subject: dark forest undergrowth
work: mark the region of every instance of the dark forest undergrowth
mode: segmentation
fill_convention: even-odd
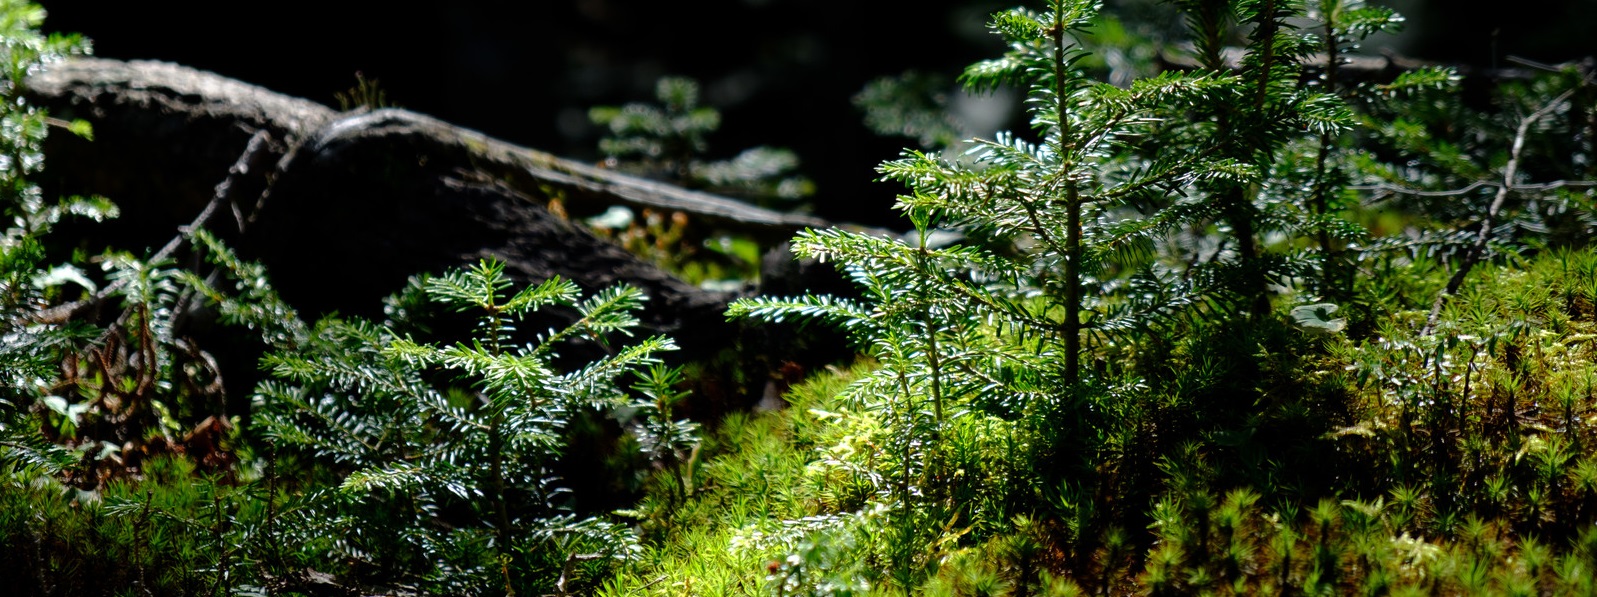
[[[2,6],[4,127],[0,127],[0,199],[11,223],[0,246],[0,575],[18,595],[1180,595],[1217,594],[1590,595],[1597,587],[1597,221],[1597,83],[1589,60],[1469,79],[1442,65],[1367,73],[1342,60],[1368,35],[1402,26],[1400,15],[1356,0],[1180,0],[1133,12],[1067,0],[992,15],[1008,53],[966,69],[957,82],[973,91],[1023,91],[1031,128],[955,143],[933,95],[912,75],[884,77],[857,98],[870,127],[920,144],[878,168],[882,183],[901,185],[902,238],[833,229],[800,232],[793,253],[835,266],[855,287],[846,295],[750,296],[730,304],[727,317],[774,330],[838,329],[856,355],[796,380],[776,406],[705,415],[695,407],[706,371],[733,361],[677,362],[670,337],[640,334],[636,315],[649,298],[635,288],[586,289],[561,279],[515,284],[498,261],[416,276],[373,317],[304,317],[272,290],[269,273],[202,229],[184,230],[175,254],[85,253],[49,232],[64,219],[117,217],[113,198],[45,198],[35,184],[46,134],[93,134],[22,103],[26,73],[89,48],[83,39],[40,37],[37,6],[8,0]],[[720,124],[690,80],[666,79],[653,105],[595,109],[614,166],[792,208],[815,190],[783,151],[760,147],[723,162],[704,158],[703,135]],[[588,225],[692,281],[734,286],[757,274],[756,253],[732,239],[685,243],[673,218],[620,214]],[[227,395],[216,360],[195,330],[231,329],[261,351],[260,382],[247,397]]]

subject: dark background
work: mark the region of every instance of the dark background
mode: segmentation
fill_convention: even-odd
[[[800,154],[802,172],[817,183],[815,213],[833,219],[897,226],[889,208],[898,186],[875,181],[875,165],[897,156],[908,140],[874,136],[849,99],[872,79],[913,69],[952,77],[970,63],[999,55],[1003,45],[986,28],[987,15],[1016,1],[958,0],[697,0],[670,2],[628,0],[454,1],[407,4],[361,0],[330,0],[109,2],[76,0],[39,0],[49,13],[45,29],[86,34],[100,57],[174,61],[336,107],[335,94],[354,86],[357,72],[377,81],[391,102],[511,142],[581,160],[597,161],[597,133],[587,120],[588,107],[651,100],[655,81],[662,75],[692,76],[704,85],[704,102],[722,110],[722,130],[710,139],[712,157],[726,157],[755,144],[789,148]],[[1513,54],[1546,62],[1572,60],[1597,52],[1597,0],[1522,0],[1509,4],[1414,0],[1389,2],[1410,18],[1406,33],[1377,43],[1417,58],[1483,67]],[[1144,9],[1147,0],[1120,0],[1109,8]],[[1151,32],[1175,30],[1176,23],[1153,23]]]

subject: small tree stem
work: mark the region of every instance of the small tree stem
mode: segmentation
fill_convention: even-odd
[[[1061,173],[1065,178],[1065,204],[1067,212],[1067,233],[1065,245],[1064,298],[1065,384],[1073,389],[1080,381],[1081,324],[1080,315],[1083,301],[1081,284],[1082,270],[1082,204],[1077,185],[1070,170],[1074,163],[1070,155],[1074,141],[1067,100],[1065,41],[1066,33],[1062,12],[1057,5],[1054,12],[1055,21],[1052,33],[1054,45],[1054,96],[1059,132],[1059,153],[1063,160],[1065,170]]]

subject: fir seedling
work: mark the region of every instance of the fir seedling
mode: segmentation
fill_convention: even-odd
[[[265,361],[279,380],[262,385],[259,403],[264,431],[279,447],[296,449],[330,465],[343,476],[338,492],[321,504],[325,519],[348,534],[337,549],[403,578],[440,587],[497,586],[507,593],[525,592],[546,582],[571,562],[629,556],[637,546],[628,531],[600,518],[579,518],[564,510],[561,488],[549,470],[562,449],[565,424],[575,413],[592,409],[610,410],[632,401],[616,380],[628,372],[660,363],[656,354],[674,347],[665,337],[646,338],[572,372],[557,372],[551,364],[565,344],[577,340],[607,347],[613,335],[630,333],[644,297],[636,288],[613,288],[583,299],[572,282],[556,278],[512,293],[501,262],[486,259],[475,267],[428,279],[420,285],[433,301],[478,316],[477,330],[470,341],[441,346],[418,342],[390,328],[360,321],[322,320],[299,352],[273,354]],[[526,344],[516,344],[516,320],[548,306],[574,309],[578,320]],[[692,428],[671,420],[644,424],[644,428],[670,432],[650,444],[674,452],[691,439]],[[656,403],[671,403],[669,371],[658,371],[645,385]]]
[[[969,161],[958,162],[916,151],[880,167],[884,177],[911,188],[897,203],[915,228],[909,242],[838,230],[804,231],[794,241],[795,254],[837,263],[863,290],[861,302],[828,297],[758,298],[735,302],[728,314],[779,321],[788,317],[817,317],[842,326],[882,367],[852,387],[848,394],[889,422],[884,442],[889,461],[879,497],[894,507],[895,581],[908,588],[917,583],[921,546],[950,507],[974,523],[1008,520],[1000,508],[983,515],[966,491],[990,492],[1028,478],[1023,466],[1011,474],[972,475],[959,451],[971,441],[955,431],[984,420],[1025,421],[1017,428],[997,422],[975,437],[1060,433],[1063,428],[1082,429],[1082,421],[1065,422],[1091,400],[1081,361],[1088,324],[1112,316],[1135,317],[1109,297],[1087,295],[1090,280],[1107,280],[1152,237],[1193,217],[1187,203],[1145,223],[1119,211],[1131,200],[1165,196],[1169,189],[1199,181],[1251,176],[1249,165],[1217,156],[1218,146],[1158,154],[1142,165],[1124,162],[1127,140],[1152,133],[1161,109],[1216,101],[1242,80],[1225,74],[1165,75],[1123,89],[1093,82],[1072,65],[1084,54],[1075,37],[1090,24],[1098,6],[1089,2],[1051,2],[1044,13],[1018,9],[997,14],[993,26],[1010,44],[1006,57],[974,65],[963,76],[967,86],[980,91],[1015,82],[1030,90],[1034,142],[1012,133],[977,143]],[[932,244],[933,232],[947,226],[985,243],[943,246]],[[1154,313],[1174,307],[1164,305],[1142,305]],[[1121,268],[1143,266],[1133,258]]]
[[[799,160],[790,150],[762,146],[745,150],[731,159],[714,161],[704,159],[709,149],[708,137],[721,126],[721,115],[715,108],[700,105],[700,87],[697,81],[682,77],[662,77],[656,83],[656,104],[632,103],[620,107],[602,106],[589,109],[589,119],[607,132],[598,145],[608,166],[689,187],[746,199],[764,206],[800,207],[799,202],[814,193],[813,183],[796,173]]]

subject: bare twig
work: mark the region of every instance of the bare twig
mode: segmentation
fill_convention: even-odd
[[[1532,125],[1541,118],[1549,114],[1561,104],[1569,99],[1579,87],[1569,89],[1521,120],[1511,147],[1510,158],[1503,170],[1503,182],[1497,185],[1497,191],[1480,225],[1474,244],[1465,252],[1459,266],[1445,288],[1435,299],[1421,335],[1428,336],[1433,332],[1438,322],[1441,311],[1448,298],[1456,294],[1463,281],[1476,263],[1484,256],[1486,247],[1491,238],[1493,228],[1509,193],[1515,187],[1514,180],[1517,175],[1524,144]]]
[[[561,574],[556,583],[556,592],[543,597],[566,597],[572,594],[567,590],[567,584],[576,562],[596,560],[604,557],[599,554],[578,554],[572,553],[566,560],[563,566]]]
[[[1344,78],[1363,79],[1391,77],[1398,73],[1429,67],[1443,66],[1452,68],[1461,74],[1497,80],[1525,80],[1533,77],[1535,70],[1559,71],[1559,65],[1548,65],[1521,58],[1512,57],[1508,60],[1518,67],[1491,68],[1460,64],[1444,64],[1407,57],[1387,50],[1378,55],[1340,55],[1334,65],[1327,53],[1315,53],[1299,59],[1300,64],[1308,70],[1317,71],[1335,68],[1343,72]],[[1156,59],[1167,68],[1188,69],[1209,67],[1195,57],[1192,43],[1179,43],[1160,49]],[[1243,68],[1244,48],[1228,47],[1221,52],[1221,61],[1228,70],[1239,70]]]
[[[194,230],[203,229],[223,202],[230,201],[234,185],[243,176],[249,173],[249,164],[254,162],[260,152],[266,150],[269,133],[260,129],[251,138],[241,156],[229,170],[228,175],[217,185],[212,199],[190,224],[179,228],[180,233],[171,239],[148,260],[153,263],[167,259],[188,241],[189,236]],[[33,323],[56,324],[63,323],[79,317],[125,287],[128,282],[124,279],[106,286],[89,298],[61,305],[32,314],[28,319]]]
[[[1504,190],[1516,192],[1544,191],[1562,188],[1580,189],[1597,188],[1597,181],[1579,180],[1560,180],[1545,183],[1525,184],[1507,184],[1495,181],[1476,181],[1465,187],[1457,189],[1437,191],[1429,191],[1388,184],[1349,185],[1347,189],[1376,192],[1371,200],[1378,200],[1394,195],[1406,195],[1420,197],[1443,197],[1464,195],[1482,188],[1497,188],[1500,193]]]

